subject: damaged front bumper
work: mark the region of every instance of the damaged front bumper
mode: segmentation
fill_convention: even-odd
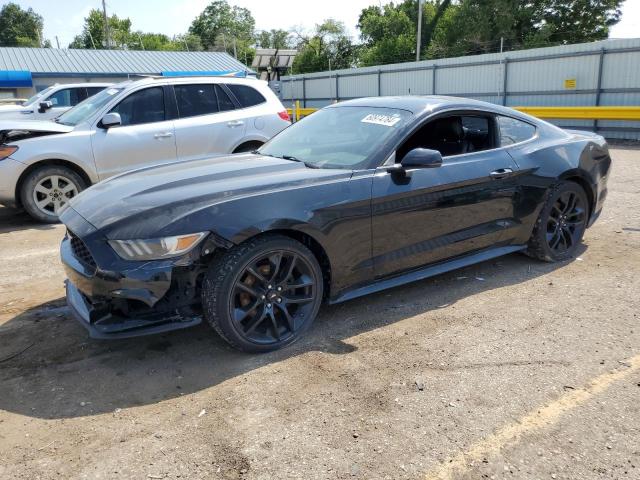
[[[75,214],[71,222],[69,213],[65,210],[63,219],[69,230],[62,242],[60,254],[68,279],[65,283],[67,302],[74,316],[88,331],[91,337],[103,339],[125,338],[164,332],[190,327],[201,323],[202,318],[197,306],[199,298],[198,277],[202,272],[197,263],[183,258],[141,262],[130,262],[120,259],[108,245],[105,239],[100,238],[90,224]]]

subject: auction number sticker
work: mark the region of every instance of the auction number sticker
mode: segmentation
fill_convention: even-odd
[[[401,119],[400,115],[396,114],[391,115],[377,114],[369,114],[360,121],[363,123],[368,123],[386,126],[391,127],[398,123]]]

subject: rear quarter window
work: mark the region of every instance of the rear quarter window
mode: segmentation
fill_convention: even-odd
[[[536,128],[530,124],[510,117],[502,116],[498,116],[498,121],[500,132],[500,138],[501,146],[508,146],[528,140],[534,137],[536,133]]]
[[[267,102],[264,96],[254,88],[245,85],[231,84],[227,84],[227,86],[231,91],[238,101],[243,108],[249,107],[261,104]]]

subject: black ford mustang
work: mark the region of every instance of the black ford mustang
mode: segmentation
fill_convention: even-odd
[[[94,338],[118,338],[182,328],[207,320],[225,340],[241,350],[258,352],[279,348],[296,340],[312,324],[323,300],[335,303],[517,251],[545,261],[565,260],[573,254],[586,229],[600,215],[611,161],[604,138],[593,134],[566,131],[510,109],[472,100],[441,97],[391,97],[354,100],[328,107],[291,126],[254,153],[170,163],[127,173],[95,185],[74,199],[60,217],[69,229],[60,250],[68,276],[66,297],[73,312]]]

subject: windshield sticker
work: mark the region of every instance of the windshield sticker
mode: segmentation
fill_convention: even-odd
[[[400,115],[396,114],[391,115],[377,114],[369,114],[360,121],[363,123],[368,123],[386,126],[391,127],[398,123],[401,119]]]

